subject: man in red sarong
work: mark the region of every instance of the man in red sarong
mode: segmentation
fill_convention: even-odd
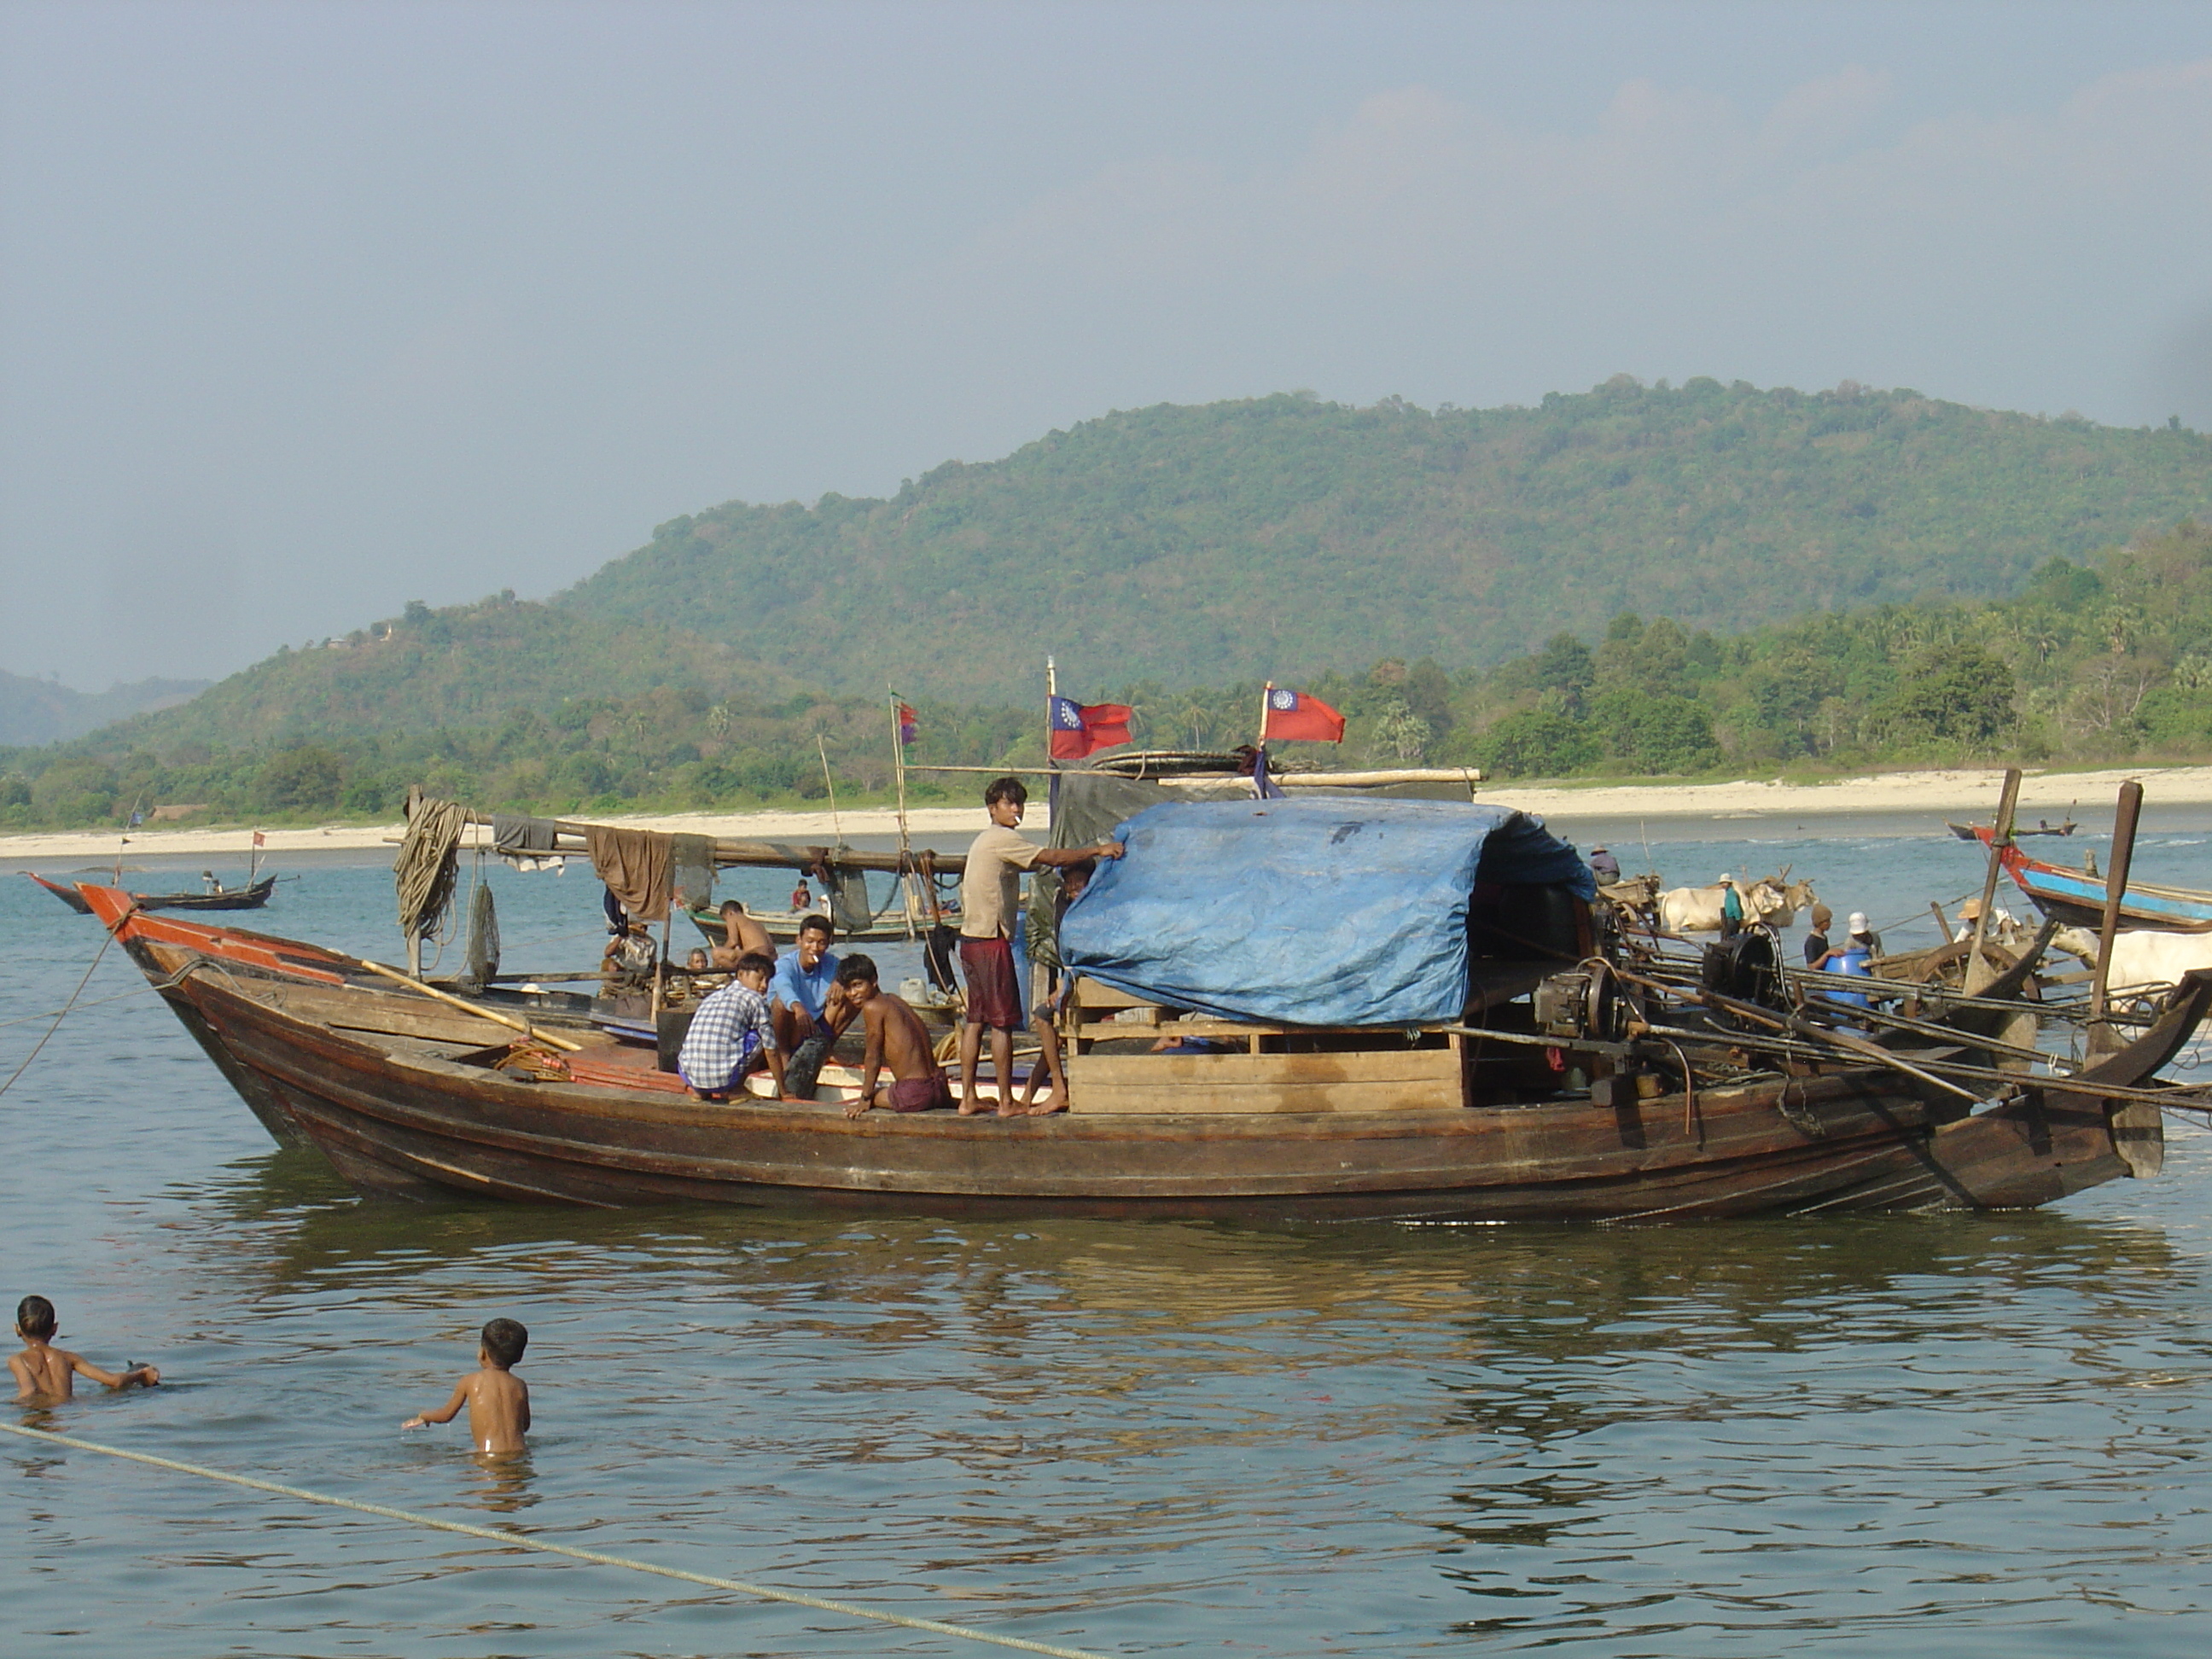
[[[963,878],[961,958],[968,999],[961,1037],[962,1098],[959,1111],[974,1115],[986,1109],[977,1091],[976,1078],[984,1030],[990,1031],[1000,1116],[1024,1115],[1012,1089],[1012,1033],[1026,1022],[1012,951],[1012,929],[1018,925],[1019,872],[1038,866],[1064,867],[1094,858],[1119,859],[1126,849],[1111,840],[1075,848],[1041,848],[1017,832],[1026,807],[1027,791],[1018,778],[1005,775],[988,784],[983,798],[991,824],[971,843]],[[1052,1095],[1029,1110],[1037,1115],[1066,1109],[1065,1079],[1055,1074]]]

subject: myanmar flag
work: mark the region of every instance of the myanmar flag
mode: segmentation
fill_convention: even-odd
[[[1130,742],[1129,723],[1133,711],[1129,706],[1115,704],[1079,705],[1070,699],[1055,696],[1049,698],[1050,755],[1055,760],[1082,759],[1098,749]]]
[[[1267,693],[1262,741],[1299,739],[1334,743],[1344,740],[1346,717],[1318,697],[1283,688],[1270,688]]]

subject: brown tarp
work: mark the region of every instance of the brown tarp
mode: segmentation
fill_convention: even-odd
[[[657,921],[666,917],[672,877],[673,838],[665,833],[588,824],[586,833],[588,851],[596,872],[632,919]]]

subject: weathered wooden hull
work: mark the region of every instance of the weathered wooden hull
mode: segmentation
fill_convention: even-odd
[[[702,1201],[941,1212],[1042,1210],[1110,1215],[1614,1220],[1808,1211],[2029,1207],[2130,1173],[2155,1151],[2158,1112],[2136,1107],[2123,1134],[2106,1103],[2053,1085],[1971,1117],[1953,1097],[1874,1067],[1602,1105],[1585,1098],[1470,1109],[1440,1089],[1436,1108],[1350,1113],[1111,1113],[1018,1119],[874,1113],[848,1121],[835,1105],[705,1102],[674,1094],[517,1077],[469,1060],[466,1032],[447,1034],[445,1049],[348,1028],[326,1013],[333,995],[404,1023],[423,1000],[329,987],[313,946],[272,952],[304,970],[292,981],[243,959],[283,942],[209,930],[240,957],[179,974],[175,945],[130,937],[143,920],[125,912],[118,929],[198,1039],[275,1133],[303,1136],[356,1188],[374,1194],[607,1206]],[[2124,1081],[2157,1069],[2212,1000],[2212,977],[2198,978],[2175,1020],[2104,1065],[2100,1080]],[[191,925],[152,919],[148,931],[181,935]]]
[[[904,1209],[1050,1208],[1113,1214],[1613,1219],[1832,1210],[2031,1206],[2128,1173],[2104,1106],[2059,1096],[1966,1119],[1860,1073],[1602,1109],[1585,1102],[1350,1115],[1067,1116],[1009,1121],[929,1115],[845,1119],[835,1107],[710,1103],[569,1084],[534,1083],[355,1038],[292,1018],[220,976],[192,975],[182,988],[213,1036],[349,1182],[368,1191],[611,1206],[676,1201],[793,1202]]]

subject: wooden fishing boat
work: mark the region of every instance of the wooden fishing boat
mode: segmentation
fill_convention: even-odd
[[[260,908],[266,905],[278,878],[271,875],[237,889],[218,889],[212,891],[131,895],[139,908],[146,910],[177,910],[220,912]],[[89,907],[74,885],[65,886],[25,871],[27,876],[78,914],[90,914]]]
[[[1586,880],[1504,883],[1471,863],[1431,884],[1460,908],[1406,929],[1412,956],[1370,957],[1365,978],[1336,987],[1353,1001],[1385,994],[1396,961],[1431,962],[1434,943],[1460,931],[1462,1000],[1448,1017],[1418,1021],[1304,1023],[1212,1008],[1217,994],[1194,981],[1170,1000],[1130,990],[1107,927],[1068,930],[1062,945],[1085,959],[1066,1018],[1072,1109],[1054,1117],[846,1115],[834,1102],[703,1101],[591,1025],[585,998],[488,991],[469,1007],[315,945],[147,913],[118,889],[86,886],[82,894],[273,1133],[307,1140],[362,1192],[614,1206],[690,1200],[943,1211],[1042,1208],[1109,1215],[1367,1217],[1437,1220],[1613,1219],[1813,1211],[2028,1207],[2158,1164],[2161,1101],[2203,1103],[2153,1080],[2212,1006],[2212,974],[2192,975],[2136,1040],[2072,1077],[1997,1074],[1984,1099],[1952,1082],[1985,1038],[1932,1024],[1935,1040],[1905,1054],[1824,1041],[1794,1016],[1750,1012],[1786,1035],[1755,1037],[1717,994],[1663,1010],[1626,996],[1591,945]],[[1187,873],[1133,842],[1124,865],[1171,883]],[[1367,808],[1337,825],[1330,844],[1395,829]],[[1166,961],[1162,975],[1215,972],[1219,951]],[[1293,955],[1332,948],[1310,930],[1291,940]],[[1359,881],[1338,877],[1331,887],[1357,913]],[[1283,815],[1280,804],[1247,804],[1229,817]]]
[[[2072,835],[2079,825],[2069,819],[2057,825],[2051,825],[2046,819],[2033,826],[2015,824],[2012,831],[2013,836],[2063,836]],[[1956,838],[1963,841],[1988,840],[1989,826],[1965,824],[1947,821],[1947,827]]]
[[[2100,925],[2106,896],[2106,878],[2085,869],[2060,866],[2033,858],[2014,845],[1998,849],[2003,867],[2023,893],[2046,915],[2065,924],[2094,928]],[[2212,893],[2135,880],[2131,872],[2120,903],[2119,920],[2124,927],[2173,932],[2212,932]],[[1989,826],[1975,826],[1974,838],[1987,846],[1993,834]]]
[[[91,915],[91,907],[73,885],[67,885],[52,881],[33,872],[24,871],[23,874],[77,914]]]

